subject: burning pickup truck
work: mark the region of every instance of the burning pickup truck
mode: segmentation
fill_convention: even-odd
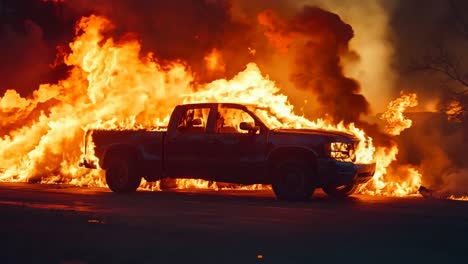
[[[344,197],[353,193],[359,185],[371,179],[375,171],[375,164],[356,164],[354,152],[359,140],[351,134],[333,131],[305,129],[270,129],[255,112],[255,106],[229,103],[202,103],[181,105],[175,108],[172,114],[166,131],[130,130],[93,130],[87,132],[85,147],[86,158],[81,164],[88,168],[104,168],[108,187],[115,192],[132,192],[137,189],[142,178],[151,181],[174,178],[188,178],[239,184],[271,184],[274,192],[279,199],[290,200],[300,200],[309,198],[316,188],[321,188],[331,197]],[[93,162],[97,156],[99,162]],[[94,153],[92,158],[89,152]]]

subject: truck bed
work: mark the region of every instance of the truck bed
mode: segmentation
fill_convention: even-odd
[[[123,144],[134,147],[139,150],[140,156],[135,158],[137,159],[138,165],[143,171],[151,171],[152,174],[160,174],[163,170],[164,148],[165,131],[130,130],[92,130],[87,132],[86,141],[86,148],[90,148],[91,140],[94,144],[94,151],[95,155],[99,160],[99,166],[105,169],[104,162],[107,151],[111,148]],[[151,178],[151,175],[143,175],[146,177]],[[85,153],[89,153],[88,149]],[[87,156],[86,160],[90,160]]]

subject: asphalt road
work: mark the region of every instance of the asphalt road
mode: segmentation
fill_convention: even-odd
[[[320,193],[308,202],[290,203],[276,200],[270,191],[230,191],[188,190],[173,192],[141,192],[125,195],[117,195],[104,188],[83,188],[64,185],[53,185],[0,183],[0,263],[247,263],[468,263],[468,202],[442,200],[427,200],[419,197],[407,198],[389,198],[356,195],[344,200],[332,200]]]

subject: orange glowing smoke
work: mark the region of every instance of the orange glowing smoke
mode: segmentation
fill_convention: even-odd
[[[1,181],[39,181],[94,186],[105,186],[102,171],[82,169],[77,165],[83,156],[85,131],[92,129],[140,128],[153,129],[166,124],[174,106],[181,103],[214,101],[252,103],[260,106],[256,113],[271,127],[312,128],[332,129],[353,133],[361,140],[356,153],[358,162],[365,163],[377,160],[378,168],[373,182],[362,188],[361,192],[385,195],[404,195],[413,193],[415,186],[419,184],[421,175],[411,168],[404,168],[409,178],[397,182],[387,174],[387,166],[396,159],[397,147],[387,148],[373,146],[372,139],[354,125],[333,124],[321,119],[313,121],[295,114],[294,107],[273,81],[264,76],[256,64],[250,62],[245,69],[230,80],[220,79],[207,84],[192,86],[193,76],[182,63],[174,62],[164,66],[160,65],[152,53],[140,54],[141,44],[133,39],[121,41],[103,37],[102,32],[112,30],[112,23],[105,18],[93,15],[81,19],[77,26],[77,37],[70,45],[71,53],[65,57],[65,63],[72,67],[68,78],[53,84],[43,84],[28,98],[21,97],[15,90],[8,90],[0,100],[0,108],[3,136],[0,141],[0,163],[3,167],[0,176]],[[179,187],[219,188],[215,183],[193,180],[178,180]],[[143,183],[142,186],[151,189],[158,189],[158,184]],[[221,54],[217,55],[214,49],[216,59],[217,63],[221,63]],[[251,188],[264,188],[260,185]]]
[[[223,62],[222,55],[220,51],[216,49],[213,49],[209,54],[204,57],[207,69],[211,71],[217,71],[224,72],[225,70],[225,63]]]

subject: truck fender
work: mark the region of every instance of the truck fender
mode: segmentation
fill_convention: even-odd
[[[130,146],[132,145],[117,143],[119,144],[113,144],[108,147],[104,154],[104,158],[101,165],[101,168],[106,169],[107,169],[109,164],[113,157],[119,156],[120,157],[124,157],[130,159],[131,159],[136,162],[137,162],[142,159],[141,158],[141,154],[139,150],[134,146]]]
[[[293,146],[283,146],[272,150],[267,156],[268,171],[268,175],[270,176],[274,167],[279,162],[285,160],[293,159],[302,160],[306,160],[310,164],[312,169],[316,172],[317,168],[317,162],[318,154],[314,150],[303,147]]]

